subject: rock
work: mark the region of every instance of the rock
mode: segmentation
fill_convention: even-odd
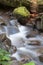
[[[41,62],[43,62],[43,55],[39,56],[40,63]]]
[[[15,8],[13,12],[13,14],[22,15],[20,16],[26,17],[30,17],[30,12],[25,8],[27,7],[22,6],[21,7]]]
[[[2,19],[4,18],[0,18],[0,25],[2,25],[6,26],[6,24],[4,20]]]
[[[10,52],[11,53],[15,53],[17,49],[16,48],[16,47],[11,45],[11,41],[7,38],[5,34],[1,34],[0,37],[0,48],[4,49]]]
[[[0,43],[1,41],[0,46],[2,42],[2,49],[3,47],[6,48],[8,47],[8,49],[10,45],[11,47],[11,41],[7,38],[5,34],[0,34]]]
[[[11,42],[6,36],[6,34],[0,34],[0,41],[3,42],[9,46],[11,46]]]
[[[13,60],[11,65],[23,65],[21,62],[17,61],[15,61]]]

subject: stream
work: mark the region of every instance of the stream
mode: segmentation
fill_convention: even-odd
[[[28,48],[28,46],[27,45],[25,46],[25,42],[31,39],[31,40],[33,39],[36,40],[37,37],[37,40],[39,40],[42,41],[42,44],[43,44],[43,35],[40,36],[38,33],[38,31],[33,31],[32,28],[28,28],[24,26],[20,26],[20,25],[15,17],[15,16],[12,15],[13,8],[6,7],[4,6],[2,7],[2,6],[0,6],[0,41],[4,42],[4,44],[1,44],[2,45],[2,47],[5,47],[6,50],[9,51],[12,55],[13,58],[14,58],[13,64],[12,65],[15,65],[16,64],[16,65],[21,65],[21,62],[19,62],[17,60],[21,61],[20,60],[23,60],[25,57],[23,56],[24,58],[21,57],[20,54],[22,54],[22,55],[26,55],[26,58],[27,58],[27,55],[28,55],[29,59],[28,61],[30,61],[30,56],[31,56],[32,60],[36,61],[37,63],[36,65],[41,65],[41,63],[39,61],[38,62],[36,56],[39,57],[37,56],[38,55],[36,51],[35,52],[31,50],[32,49],[32,45],[31,48]],[[30,38],[26,38],[27,34],[29,35]],[[16,58],[16,61],[15,58]],[[25,30],[27,30],[25,31]],[[34,55],[32,56],[32,55]],[[39,60],[39,58],[38,59]],[[39,64],[38,63],[39,62]],[[43,33],[42,34],[43,34]],[[2,34],[3,34],[3,35]],[[1,36],[2,35],[2,36]],[[31,37],[30,36],[31,36]],[[1,46],[0,46],[1,47]],[[25,59],[26,60],[26,59]],[[34,59],[35,59],[35,60]],[[42,64],[43,65],[43,64]]]

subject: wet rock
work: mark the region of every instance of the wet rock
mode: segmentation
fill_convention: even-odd
[[[15,53],[17,49],[16,48],[16,47],[11,45],[11,41],[7,38],[5,34],[1,34],[0,37],[0,48],[2,48],[6,50],[11,53]]]
[[[10,53],[12,54],[16,52],[17,50],[17,48],[16,47],[11,45],[10,49],[9,50]]]
[[[0,34],[0,41],[5,43],[6,45],[11,46],[11,42],[6,36],[6,34],[2,33],[4,34]]]
[[[0,19],[0,25],[2,25],[6,26],[6,25],[5,21],[1,18]]]
[[[5,34],[0,34],[0,43],[1,41],[0,46],[2,42],[2,48],[4,44],[5,47],[7,47],[11,46],[11,41],[7,38]]]
[[[41,62],[43,62],[43,55],[39,56],[40,63]]]
[[[13,60],[11,65],[22,65],[22,63],[18,61],[15,61]]]
[[[4,41],[6,39],[6,35],[4,34],[0,34],[0,41]]]

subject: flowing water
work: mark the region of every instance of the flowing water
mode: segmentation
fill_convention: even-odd
[[[16,47],[19,48],[17,47],[23,47],[26,39],[23,33],[22,35],[18,29],[17,25],[19,25],[19,23],[18,23],[16,18],[12,15],[12,12],[14,8],[6,7],[2,5],[0,7],[0,35],[4,33],[6,33],[6,35],[8,38],[9,39],[10,39],[12,43],[11,44],[10,50],[8,47],[8,50],[13,53],[15,53],[17,51]],[[18,65],[20,65],[22,64],[16,61],[14,61],[12,65],[16,65],[14,64]],[[15,55],[18,60],[22,58],[18,57],[20,56],[16,54],[18,53],[14,54],[13,57]],[[25,49],[23,50],[24,49],[20,49],[24,51],[22,52],[26,51]],[[6,39],[4,39],[5,40],[6,42]],[[8,45],[7,42],[6,44]],[[1,36],[0,38],[1,40]],[[15,47],[13,46],[17,46]],[[15,22],[16,22],[16,23],[15,24]],[[12,36],[12,34],[13,34],[13,35]],[[16,35],[16,36],[15,37],[15,35]],[[2,39],[3,39],[3,38],[2,37]],[[9,40],[7,40],[7,41],[8,41]],[[27,51],[27,52],[28,52],[29,51]],[[31,53],[32,53],[32,52],[31,51]],[[42,65],[43,65],[43,64],[42,63]]]

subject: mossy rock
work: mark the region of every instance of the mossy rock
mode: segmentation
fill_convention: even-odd
[[[23,6],[21,7],[15,8],[13,12],[13,14],[22,15],[20,16],[26,17],[30,17],[30,12],[26,9],[27,8]]]

